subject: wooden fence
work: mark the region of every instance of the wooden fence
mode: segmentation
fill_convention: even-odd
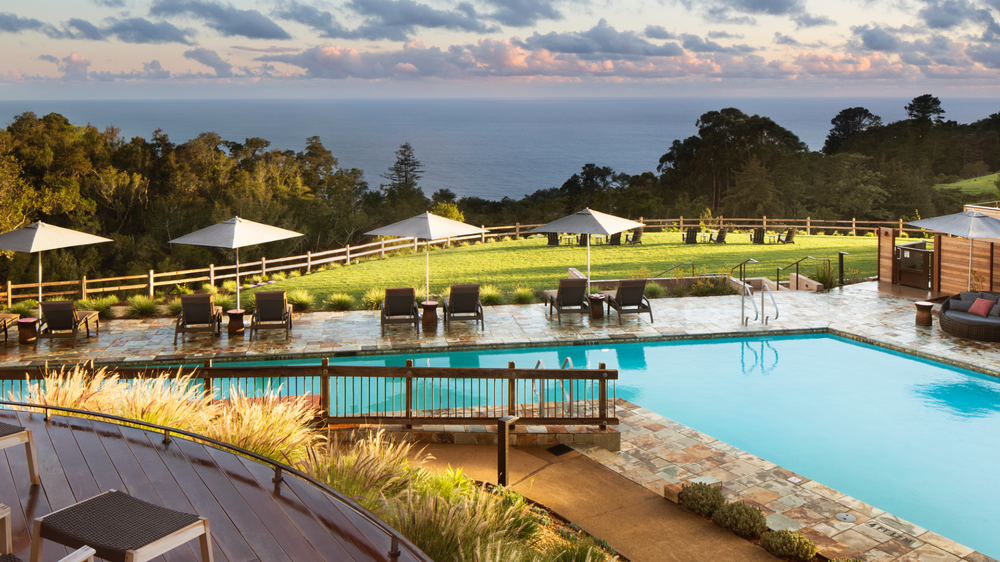
[[[347,265],[360,258],[375,256],[384,257],[388,252],[411,248],[418,252],[428,244],[447,246],[458,241],[485,241],[509,237],[519,238],[540,224],[517,224],[511,226],[483,227],[488,233],[430,241],[423,241],[412,238],[380,239],[370,243],[280,258],[262,257],[259,261],[240,263],[240,278],[291,270],[311,272],[314,267],[336,263]],[[47,282],[42,284],[43,297],[57,297],[78,296],[83,299],[107,293],[134,290],[142,290],[152,297],[158,288],[180,284],[205,283],[213,284],[236,277],[236,265],[210,265],[206,268],[164,272],[150,270],[145,274],[106,278]],[[909,232],[920,232],[918,228],[904,228],[903,221],[814,220],[808,217],[803,219],[767,218],[732,218],[718,217],[706,219],[680,217],[675,219],[648,219],[640,217],[639,221],[649,228],[682,229],[692,227],[782,230],[795,227],[809,235],[823,231],[834,231],[859,235],[886,226]],[[17,299],[38,298],[37,283],[12,284],[9,280],[0,296],[0,303],[9,306]]]

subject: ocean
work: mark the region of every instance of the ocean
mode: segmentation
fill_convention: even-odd
[[[273,148],[303,151],[307,137],[318,136],[344,167],[361,168],[371,188],[377,188],[399,145],[409,142],[426,170],[421,185],[426,195],[444,187],[459,195],[491,199],[520,198],[539,189],[557,187],[588,162],[631,174],[654,170],[673,141],[696,134],[695,120],[705,112],[730,107],[766,116],[799,136],[813,150],[821,149],[833,117],[842,109],[861,106],[880,116],[886,123],[906,118],[904,107],[911,98],[575,98],[569,99],[307,100],[204,100],[0,101],[0,124],[7,126],[14,117],[28,110],[40,115],[56,111],[78,125],[92,124],[100,128],[113,124],[127,140],[138,135],[147,139],[159,127],[178,145],[209,130],[238,143],[251,136],[267,139]],[[997,98],[941,98],[946,118],[963,123],[974,122],[1000,110]]]

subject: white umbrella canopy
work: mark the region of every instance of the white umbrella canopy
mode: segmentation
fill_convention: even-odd
[[[425,240],[434,240],[489,232],[481,228],[433,214],[429,212],[424,213],[368,232],[365,235],[381,236],[412,237]],[[428,296],[430,294],[429,275],[429,243],[425,248],[425,285]]]
[[[971,289],[973,244],[975,239],[1000,239],[1000,220],[988,215],[975,211],[964,211],[959,213],[914,221],[905,224],[966,238],[970,240],[968,289]]]
[[[48,224],[39,221],[23,227],[0,235],[0,250],[4,250],[29,253],[39,253],[38,266],[39,304],[42,300],[42,270],[41,251],[107,242],[113,242],[110,239]]]
[[[237,309],[240,309],[239,248],[247,246],[276,241],[302,236],[304,234],[240,218],[237,216],[232,219],[207,227],[169,241],[171,243],[216,247],[236,250]]]
[[[590,234],[607,235],[619,233],[627,230],[644,227],[643,223],[596,211],[586,208],[586,209],[533,229],[531,233],[566,233],[587,234],[587,265],[588,293],[591,274]]]

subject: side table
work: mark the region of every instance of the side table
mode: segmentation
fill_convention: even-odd
[[[228,319],[228,336],[242,336],[245,330],[244,319],[244,315],[245,311],[241,309],[233,309],[227,311]]]
[[[421,320],[424,327],[436,327],[438,320],[437,312],[438,302],[436,301],[425,301],[421,303],[422,307],[422,316]]]
[[[604,318],[604,302],[605,304],[604,296],[599,294],[595,294],[588,297],[589,300],[590,316],[592,320],[600,319]]]
[[[915,325],[920,326],[932,326],[932,317],[931,312],[933,308],[933,303],[921,301],[919,302],[915,302],[916,312]]]
[[[26,318],[22,318],[17,322],[18,326],[18,344],[34,344],[37,340],[38,318],[28,317]]]

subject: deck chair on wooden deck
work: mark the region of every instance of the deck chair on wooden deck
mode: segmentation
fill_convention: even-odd
[[[386,326],[390,324],[413,324],[419,333],[419,309],[415,299],[415,291],[411,286],[402,288],[386,288],[385,297],[381,305],[381,327],[382,335],[385,335]]]
[[[13,550],[11,513],[10,507],[0,504],[0,534],[0,561],[5,562],[23,562],[20,558],[12,554]],[[96,551],[89,546],[85,546],[58,560],[58,562],[93,562]]]
[[[292,326],[292,306],[288,304],[285,291],[257,291],[255,295],[255,309],[251,319],[250,334],[250,341],[260,329],[284,329],[288,340]]]
[[[36,349],[40,339],[45,338],[71,339],[75,348],[81,325],[85,328],[87,337],[90,338],[90,326],[92,321],[95,326],[95,333],[99,333],[100,324],[97,311],[89,311],[77,312],[73,301],[48,301],[41,303],[42,318],[35,344]]]
[[[695,227],[687,228],[685,232],[684,243],[689,244],[697,244],[697,238],[701,228]]]
[[[561,323],[561,312],[587,314],[590,310],[586,293],[588,280],[584,278],[569,278],[560,280],[558,290],[550,290],[544,291],[546,302],[549,306],[549,316],[555,308],[560,325]]]
[[[728,227],[723,227],[716,233],[711,236],[711,242],[718,244],[725,244],[728,231]]]
[[[472,320],[478,322],[484,330],[484,310],[479,299],[480,284],[461,284],[450,286],[450,296],[443,298],[444,321],[447,328],[452,320]]]
[[[36,485],[40,484],[40,479],[34,442],[31,430],[16,425],[0,422],[0,450],[23,444],[25,449],[28,470],[31,483]]]
[[[794,244],[794,237],[796,232],[796,228],[789,228],[784,235],[779,236],[779,242],[783,244]]]
[[[9,329],[16,326],[18,321],[20,317],[18,314],[0,314],[0,327],[3,331],[4,335],[5,345],[8,341],[8,333]]]
[[[765,242],[765,228],[757,228],[753,230],[752,239],[752,244],[759,244],[763,245]]]
[[[617,289],[613,291],[602,291],[601,294],[605,296],[608,306],[608,315],[612,309],[617,311],[620,326],[622,323],[622,313],[649,313],[651,323],[653,319],[650,302],[644,295],[644,290],[647,283],[647,279],[629,279],[620,281]]]
[[[142,562],[150,560],[181,546],[194,539],[199,541],[201,562],[213,562],[211,534],[207,518],[174,510],[146,502],[123,492],[110,490],[96,496],[36,519],[33,523],[30,562],[41,562],[43,541],[47,540],[72,548],[91,547],[97,556],[110,562]]]
[[[631,237],[626,236],[626,242],[633,245],[642,243],[643,228],[639,228],[633,231]]]
[[[174,342],[176,346],[178,333],[211,333],[213,337],[221,334],[222,308],[214,305],[214,297],[209,294],[180,295],[182,310],[176,321]]]

